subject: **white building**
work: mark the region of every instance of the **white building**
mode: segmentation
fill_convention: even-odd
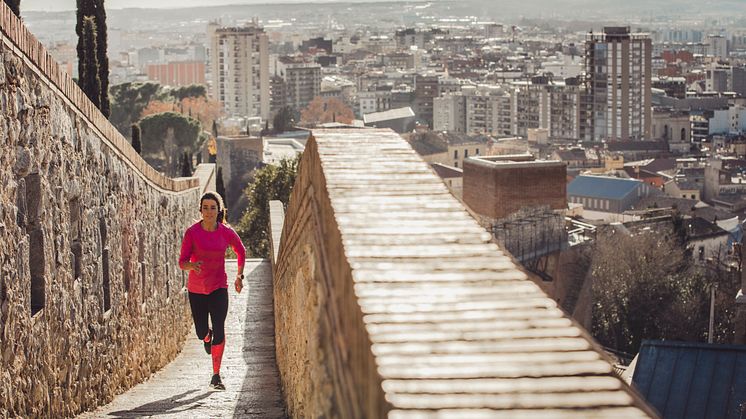
[[[211,94],[213,99],[221,102],[227,114],[231,116],[246,116],[250,117],[259,116],[266,121],[270,117],[270,103],[268,42],[267,35],[255,20],[251,25],[244,27],[210,28],[211,40],[210,54],[211,58],[212,79]]]
[[[708,47],[707,51],[709,56],[715,57],[719,59],[723,59],[727,58],[729,54],[728,47],[728,42],[727,38],[721,35],[707,35],[707,43]]]
[[[650,138],[652,111],[651,80],[652,43],[650,38],[645,34],[630,33],[630,27],[606,27],[601,35],[589,34],[586,41],[586,68],[589,78],[588,85],[592,110],[591,121],[592,127],[591,140],[598,141],[608,139],[621,140]]]

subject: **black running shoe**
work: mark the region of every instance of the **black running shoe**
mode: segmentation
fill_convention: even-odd
[[[207,354],[211,354],[211,350],[212,334],[212,330],[209,330],[208,333],[208,341],[203,341],[204,347],[205,350]]]
[[[210,387],[217,390],[225,390],[225,387],[223,383],[219,374],[214,374],[212,377],[210,384]]]

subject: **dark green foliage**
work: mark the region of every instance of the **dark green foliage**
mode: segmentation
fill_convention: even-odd
[[[190,85],[188,86],[178,87],[173,89],[169,91],[169,95],[175,98],[179,102],[188,97],[195,98],[207,98],[207,93],[205,85]]]
[[[293,109],[289,106],[284,106],[276,114],[273,119],[273,128],[276,132],[280,133],[288,130],[292,128],[294,124],[294,113]]]
[[[5,0],[5,2],[8,6],[13,12],[16,16],[20,17],[20,0]]]
[[[111,111],[110,122],[125,136],[129,134],[130,126],[138,121],[143,110],[147,106],[149,102],[157,97],[160,89],[160,84],[148,82],[146,83],[125,83],[117,85],[111,87],[110,91],[111,99]]]
[[[102,0],[77,0],[77,10],[76,33],[78,37],[77,51],[79,62],[79,69],[80,85],[90,85],[91,81],[84,79],[83,74],[90,73],[95,69],[99,81],[98,98],[94,100],[88,92],[85,92],[108,119],[110,112],[110,102],[108,94],[108,77],[109,73],[107,52],[107,38],[106,15]],[[94,52],[95,64],[90,55],[86,55],[86,45],[91,43],[84,35],[85,18],[94,18],[96,41]]]
[[[142,153],[145,157],[161,159],[165,164],[164,171],[172,176],[176,176],[179,162],[178,156],[185,152],[192,154],[196,152],[199,145],[200,123],[195,120],[173,112],[164,112],[144,117],[139,123],[142,130]]]
[[[244,242],[249,256],[265,258],[269,256],[269,200],[280,200],[286,208],[296,176],[299,161],[299,157],[291,160],[286,159],[281,161],[279,165],[269,165],[257,170],[254,177],[254,182],[249,185],[245,192],[248,198],[249,205],[237,226],[237,231]]]
[[[108,94],[109,84],[109,64],[107,52],[108,46],[108,31],[106,21],[106,13],[104,5],[104,0],[99,0],[97,4],[95,17],[97,34],[97,56],[98,60],[99,76],[101,87],[101,103],[100,110],[107,119],[110,115],[110,99]]]
[[[81,37],[81,42],[83,54],[80,60],[83,63],[78,67],[82,70],[79,74],[79,84],[84,92],[96,107],[100,108],[101,104],[101,85],[99,77],[96,50],[97,37],[94,17],[85,17],[83,21],[83,31]]]
[[[213,120],[212,129],[212,133],[214,138],[217,139],[217,138],[219,134],[218,128],[217,121]]]
[[[141,154],[141,133],[140,128],[138,124],[135,123],[131,125],[131,131],[132,145],[135,150],[138,154]]]
[[[227,199],[224,182],[223,177],[222,168],[218,167],[217,171],[216,180],[216,191],[222,198],[223,196],[224,201]],[[227,207],[228,203],[225,203],[226,207]]]

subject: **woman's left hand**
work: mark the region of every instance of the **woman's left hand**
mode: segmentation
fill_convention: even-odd
[[[237,278],[234,283],[236,291],[240,294],[243,287],[242,280],[241,278]]]

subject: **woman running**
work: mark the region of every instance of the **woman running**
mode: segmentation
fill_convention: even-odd
[[[210,384],[212,388],[220,390],[226,389],[220,377],[220,369],[225,343],[225,333],[224,326],[228,308],[228,285],[225,267],[225,252],[229,246],[235,251],[238,261],[238,272],[234,283],[236,291],[240,293],[243,287],[243,274],[245,259],[245,249],[237,233],[225,223],[226,211],[220,195],[214,192],[207,192],[200,198],[200,212],[202,219],[187,229],[182,242],[179,260],[179,266],[182,270],[189,271],[188,282],[189,300],[197,337],[203,341],[206,352],[212,356],[213,374]],[[209,316],[212,329],[207,325]]]

